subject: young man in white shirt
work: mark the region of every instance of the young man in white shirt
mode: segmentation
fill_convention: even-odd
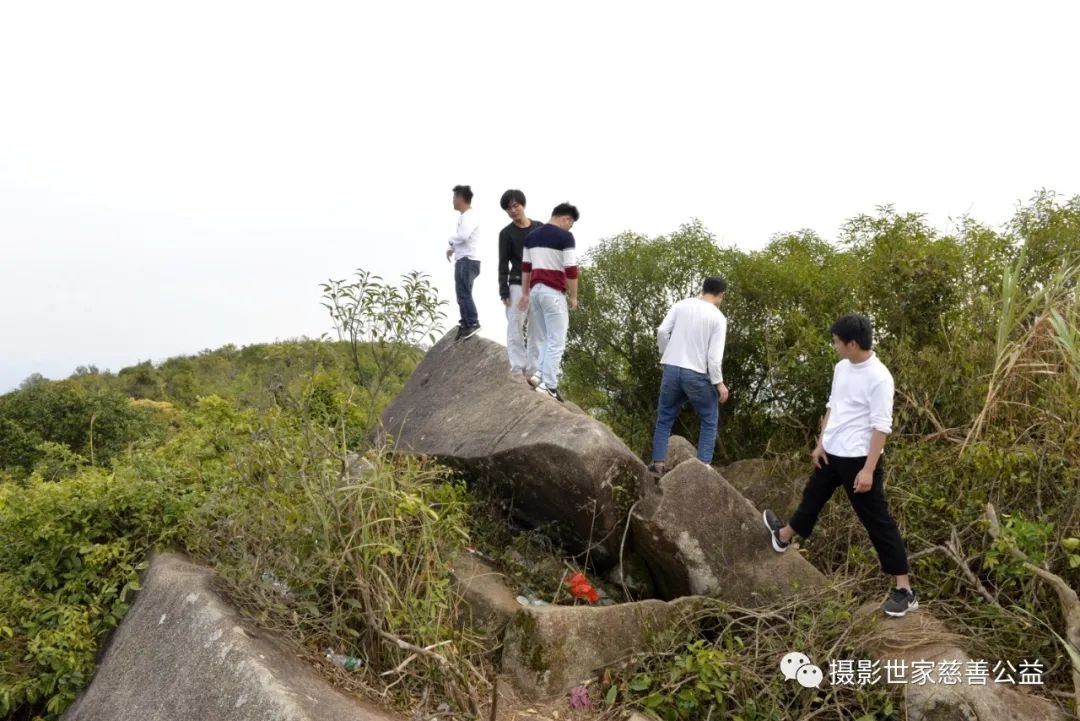
[[[774,550],[781,553],[788,548],[794,535],[809,536],[823,507],[838,487],[843,487],[856,514],[868,533],[884,572],[895,577],[895,589],[881,607],[887,615],[898,617],[918,608],[918,596],[911,586],[906,548],[895,521],[890,514],[884,494],[882,456],[887,436],[892,429],[894,383],[891,374],[872,351],[872,325],[866,315],[850,314],[839,318],[830,329],[833,346],[841,359],[835,368],[823,431],[811,456],[815,468],[804,490],[800,505],[787,524],[768,508],[762,514]]]
[[[457,336],[458,340],[470,338],[478,333],[480,328],[476,306],[472,297],[473,284],[480,271],[480,262],[478,252],[479,226],[471,207],[473,194],[469,185],[458,185],[453,188],[453,207],[460,213],[456,231],[449,239],[449,246],[446,251],[447,261],[455,261],[455,288],[460,315],[459,328]]]
[[[719,415],[719,405],[728,401],[728,389],[723,380],[721,367],[726,340],[727,320],[718,307],[726,294],[727,284],[723,278],[709,277],[704,280],[701,295],[677,302],[670,310],[656,332],[663,370],[653,442],[651,473],[658,478],[666,471],[665,462],[672,427],[683,405],[689,401],[700,418],[698,460],[709,465],[713,458]]]

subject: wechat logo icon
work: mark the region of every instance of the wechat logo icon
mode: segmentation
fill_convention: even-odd
[[[819,688],[823,679],[823,673],[820,667],[813,664],[807,655],[799,652],[790,652],[783,657],[780,663],[780,669],[786,681],[795,680],[805,688]]]

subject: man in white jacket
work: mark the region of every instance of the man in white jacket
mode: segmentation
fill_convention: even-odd
[[[453,188],[453,206],[460,214],[456,231],[449,239],[449,246],[446,251],[447,260],[455,262],[455,288],[460,317],[457,339],[461,340],[470,338],[478,333],[480,328],[476,306],[472,297],[473,284],[480,271],[480,263],[478,251],[479,227],[476,217],[471,208],[473,193],[469,185],[458,185]]]
[[[728,401],[728,387],[724,384],[721,367],[726,339],[727,319],[718,307],[726,294],[727,284],[723,278],[709,277],[704,280],[701,295],[677,302],[670,310],[656,332],[663,370],[653,442],[651,472],[658,478],[666,471],[665,461],[672,428],[681,407],[688,401],[701,419],[698,445],[698,459],[705,464],[712,463],[719,416],[719,405]]]

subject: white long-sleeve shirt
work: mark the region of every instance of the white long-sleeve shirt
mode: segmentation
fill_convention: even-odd
[[[454,250],[454,261],[464,258],[479,260],[478,248],[479,242],[479,225],[473,210],[469,208],[460,214],[456,230],[449,240],[449,245]]]
[[[710,381],[714,386],[723,382],[722,365],[727,325],[726,317],[716,306],[700,297],[693,297],[680,301],[671,307],[657,331],[657,343],[662,356],[661,363],[665,365],[673,365],[709,375]]]
[[[841,457],[856,458],[868,456],[873,430],[887,434],[891,433],[894,389],[894,383],[891,373],[873,353],[868,359],[859,364],[844,360],[836,363],[828,405],[829,413],[827,425],[822,436],[822,444],[827,453]]]

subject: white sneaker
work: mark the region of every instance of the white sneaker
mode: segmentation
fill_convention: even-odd
[[[542,378],[539,372],[534,372],[528,379],[529,384],[535,388],[540,386],[542,383]]]
[[[564,401],[557,389],[551,389],[542,383],[534,389],[539,393],[545,396],[560,402]]]

